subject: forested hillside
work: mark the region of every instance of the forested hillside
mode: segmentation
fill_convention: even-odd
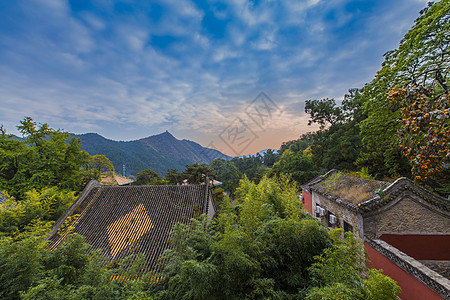
[[[116,170],[120,173],[124,163],[126,167],[127,176],[134,175],[145,169],[151,169],[161,175],[165,175],[169,169],[177,169],[182,170],[187,165],[195,163],[207,163],[217,158],[229,160],[231,158],[214,149],[209,149],[189,140],[178,140],[168,132],[133,141],[115,141],[107,139],[95,133],[84,134],[75,136],[81,139],[81,148],[86,151],[91,155],[102,154],[109,158]]]

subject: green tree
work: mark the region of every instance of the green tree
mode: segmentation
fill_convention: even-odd
[[[215,187],[212,191],[213,197],[215,202],[220,206],[225,197],[224,189],[220,187]]]
[[[83,167],[88,161],[90,155],[80,149],[80,139],[71,138],[68,133],[52,129],[46,124],[38,124],[28,117],[19,123],[22,123],[18,127],[26,141],[19,141],[13,140],[3,130],[0,139],[0,155],[6,159],[2,163],[2,169],[0,169],[0,189],[6,191],[18,199],[23,199],[25,192],[33,188],[38,189],[55,186],[61,189],[66,189],[76,191],[80,191],[83,187]]]
[[[45,188],[40,191],[37,191],[33,189],[25,193],[24,199],[18,201],[12,197],[5,197],[5,199],[0,206],[0,232],[7,233],[11,233],[19,229],[21,230],[34,220],[39,219],[46,222],[55,221],[62,215],[75,200],[75,192],[60,191],[55,187],[50,188]]]
[[[116,270],[105,268],[106,260],[99,252],[88,253],[90,246],[84,243],[82,237],[76,234],[68,238],[63,245],[52,252],[47,248],[47,243],[44,239],[48,232],[50,224],[45,225],[41,222],[33,222],[20,233],[16,233],[10,236],[0,236],[0,298],[5,299],[125,299],[152,299],[152,294],[150,287],[152,281],[151,274],[144,274],[141,279],[131,279],[125,282],[121,282],[110,280]],[[130,263],[133,259],[125,258],[119,262],[118,269],[125,270],[124,276],[133,276],[134,270],[138,269],[142,260],[136,259],[137,263]]]
[[[157,173],[150,169],[146,169],[138,173],[137,176],[136,180],[133,183],[133,185],[154,185],[159,183],[161,178],[160,177]]]
[[[271,279],[274,283],[274,289],[286,292],[290,294],[296,294],[299,288],[305,288],[309,286],[309,273],[307,267],[311,265],[314,261],[314,256],[322,254],[322,250],[331,246],[331,241],[326,230],[323,226],[319,226],[315,220],[309,219],[305,219],[298,221],[290,219],[275,219],[264,223],[259,230],[257,239],[261,244],[261,251],[260,262],[262,269],[262,277]]]
[[[274,168],[277,168],[281,174],[290,174],[291,177],[299,183],[302,184],[313,178],[314,176],[318,175],[318,172],[314,165],[313,160],[309,157],[300,152],[295,153],[288,149],[289,150],[284,151],[279,161],[275,163]]]
[[[427,171],[434,169],[430,176],[437,169],[447,162],[436,159],[432,155],[443,157],[446,153],[437,154],[442,147],[434,141],[434,137],[445,142],[446,130],[439,127],[446,121],[441,119],[444,115],[443,110],[449,107],[448,96],[450,50],[448,46],[450,42],[450,4],[449,0],[444,0],[435,3],[431,3],[421,12],[413,27],[404,37],[401,41],[398,49],[385,54],[381,70],[376,75],[374,79],[363,88],[364,107],[369,117],[361,123],[361,128],[364,136],[363,140],[366,146],[370,151],[361,156],[359,164],[368,166],[371,173],[377,168],[378,177],[385,175],[397,176],[399,175],[410,176],[410,167],[408,161],[412,164],[412,172],[421,180],[424,175],[420,166],[427,165]],[[402,149],[404,154],[413,154],[406,159],[402,158]],[[428,129],[431,129],[430,135],[431,139],[427,139]],[[438,132],[444,132],[441,137]],[[427,126],[422,125],[426,120]]]
[[[90,246],[83,242],[83,237],[75,233],[66,243],[54,250],[44,262],[45,267],[49,273],[47,276],[62,279],[61,284],[78,284],[83,279],[82,276],[85,272],[88,265],[90,257],[88,253]]]
[[[259,181],[259,180],[267,167],[263,162],[263,157],[259,153],[256,155],[250,155],[242,157],[234,157],[231,161],[238,169],[241,174],[246,176],[252,180]]]
[[[322,254],[316,257],[314,263],[309,269],[315,286],[308,293],[306,299],[390,299],[398,299],[401,290],[394,281],[377,270],[367,270],[364,263],[365,259],[362,243],[350,233],[345,233],[345,237],[341,238],[343,229],[333,229],[330,233],[334,243],[331,248],[325,248]]]
[[[237,167],[230,161],[226,161],[222,159],[216,159],[207,165],[211,168],[215,170],[217,174],[216,179],[222,182],[222,188],[229,192],[234,192],[238,184],[239,178],[240,180],[241,175]]]
[[[49,230],[50,224],[44,225],[40,222],[35,222],[28,225],[23,232],[17,232],[10,236],[0,235],[0,297],[4,299],[19,299],[19,292],[27,290],[30,285],[40,278],[43,271],[42,262],[47,253],[46,244],[43,239]]]
[[[183,176],[181,172],[180,172],[176,169],[169,169],[167,173],[165,178],[168,183],[169,184],[173,185],[180,184],[183,182]]]
[[[311,158],[314,162],[316,171],[321,172],[335,168],[346,170],[355,170],[357,166],[355,164],[360,154],[364,149],[361,140],[361,136],[359,126],[360,122],[366,118],[366,114],[363,112],[362,107],[364,100],[359,89],[350,89],[344,97],[341,106],[336,106],[334,99],[311,100],[305,105],[305,112],[310,114],[310,123],[317,123],[321,124],[321,130],[309,135],[302,137],[303,153]],[[330,126],[326,127],[327,123]]]
[[[186,165],[185,169],[182,173],[184,179],[186,179],[189,184],[196,184],[205,183],[208,177],[210,181],[211,180],[215,179],[217,175],[216,171],[210,167],[206,164],[201,164],[195,163],[197,164],[190,165]]]
[[[89,158],[89,161],[85,167],[84,166],[85,172],[83,178],[86,184],[87,183],[92,180],[101,181],[101,175],[103,174],[111,177],[114,176],[114,167],[110,160],[104,155],[94,155]]]
[[[271,149],[269,149],[264,153],[263,160],[264,165],[270,168],[278,161],[279,157],[278,153],[275,152]]]
[[[303,152],[313,143],[314,139],[314,133],[308,133],[300,136],[300,138],[296,140],[292,140],[287,142],[283,142],[279,152],[280,158],[284,151],[285,151],[289,149],[295,153],[300,151]]]
[[[25,145],[22,141],[15,139],[12,135],[8,135],[2,125],[0,128],[0,190],[9,190],[10,182],[14,177],[17,173],[19,168],[19,162],[24,151]]]
[[[319,124],[321,130],[325,129],[327,125],[331,126],[339,124],[343,119],[343,114],[341,108],[337,107],[334,99],[330,99],[326,99],[318,100],[307,100],[305,104],[305,112],[310,115],[310,120],[308,121],[308,125],[315,123]]]
[[[289,296],[294,297],[298,289],[308,285],[307,269],[313,261],[314,255],[320,254],[323,248],[332,244],[325,228],[317,222],[309,218],[301,209],[301,205],[298,200],[296,186],[285,177],[276,180],[263,177],[257,185],[244,177],[236,191],[240,203],[233,207],[226,199],[218,217],[210,222],[205,215],[188,225],[177,224],[171,236],[172,247],[164,253],[165,268],[162,275],[164,279],[157,283],[160,299],[264,299],[269,297],[283,299]]]

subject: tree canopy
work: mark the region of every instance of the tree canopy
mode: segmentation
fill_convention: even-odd
[[[331,237],[323,226],[303,211],[298,200],[296,186],[285,177],[277,180],[263,177],[257,185],[244,177],[236,191],[239,201],[237,206],[225,205],[216,219],[210,222],[205,216],[193,221],[190,225],[180,224],[176,225],[171,236],[172,247],[164,253],[165,266],[161,279],[154,287],[160,299],[300,299],[309,298],[320,299],[317,295],[327,294],[332,300],[331,290],[338,284],[345,287],[345,292],[355,296],[351,299],[376,299],[378,295],[388,295],[383,299],[396,299],[399,290],[395,283],[380,273],[369,272],[364,266],[364,256],[361,244],[356,243],[356,238],[348,236],[343,241],[336,234]],[[332,270],[331,279],[323,276]],[[367,282],[360,278],[363,274],[367,275]],[[367,295],[376,295],[371,298]]]
[[[449,0],[445,0],[430,4],[422,10],[413,27],[404,37],[401,41],[398,49],[386,53],[382,67],[375,77],[363,90],[364,108],[369,116],[361,124],[364,142],[369,150],[363,160],[367,161],[375,159],[381,162],[389,173],[410,176],[406,170],[404,162],[408,162],[414,179],[419,182],[431,184],[434,176],[441,172],[445,172],[441,176],[448,177],[449,149],[448,144],[449,128],[448,111],[450,107],[448,86],[450,81],[450,4]],[[406,159],[399,159],[402,153]]]
[[[0,190],[6,191],[11,195],[19,199],[24,198],[25,192],[33,188],[38,189],[55,186],[62,189],[66,189],[76,191],[80,191],[83,187],[83,177],[84,171],[83,167],[88,163],[90,155],[80,149],[80,140],[75,138],[71,138],[69,133],[64,132],[50,128],[47,124],[38,124],[28,117],[21,121],[18,127],[25,140],[18,140],[7,134],[3,129],[0,135],[0,155],[1,159],[0,180]]]

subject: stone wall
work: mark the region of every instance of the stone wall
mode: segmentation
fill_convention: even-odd
[[[383,209],[377,210],[371,213],[364,215],[364,227],[365,235],[369,237],[378,239],[382,234],[397,233],[424,233],[449,233],[450,229],[450,218],[443,213],[428,207],[416,199],[414,199],[414,195],[404,195],[401,199],[390,201]]]
[[[337,217],[337,223],[331,228],[337,228],[335,227],[344,228],[344,221],[351,225],[353,228],[353,233],[363,241],[363,231],[361,219],[360,215],[357,214],[356,210],[351,210],[346,206],[339,203],[333,200],[331,200],[321,195],[316,192],[313,192],[312,199],[312,204],[313,216],[315,217],[314,209],[315,209],[316,204],[329,211]],[[326,216],[321,217],[316,217],[318,219],[327,227],[328,227]]]

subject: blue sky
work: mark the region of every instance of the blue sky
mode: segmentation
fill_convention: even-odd
[[[76,133],[96,132],[113,140],[132,140],[152,135],[168,130],[179,139],[190,139],[232,155],[252,153],[267,148],[278,148],[281,142],[297,138],[301,134],[315,129],[307,126],[307,116],[303,113],[306,99],[335,98],[340,100],[349,88],[360,87],[371,80],[379,69],[385,52],[396,48],[400,40],[412,25],[426,1],[418,0],[375,1],[325,0],[246,1],[242,0],[217,1],[213,0],[200,1],[186,0],[148,1],[81,0],[75,1],[51,0],[15,0],[0,2],[0,121],[9,133],[17,133],[16,126],[26,116],[31,116],[35,121]],[[260,112],[259,118],[252,118],[251,110]],[[271,110],[261,114],[265,104],[269,104]],[[236,132],[248,136],[236,140]]]

